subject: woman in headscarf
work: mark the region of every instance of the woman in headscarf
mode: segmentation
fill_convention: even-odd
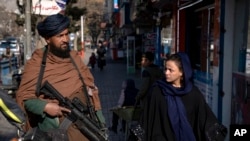
[[[150,91],[147,96],[147,103],[143,115],[143,126],[145,130],[145,140],[148,141],[203,141],[215,139],[218,140],[223,140],[227,132],[225,127],[219,123],[216,117],[207,104],[202,94],[197,87],[193,85],[192,80],[192,70],[188,56],[184,53],[177,53],[169,56],[166,62],[165,67],[165,78],[161,80],[156,81],[153,85]]]

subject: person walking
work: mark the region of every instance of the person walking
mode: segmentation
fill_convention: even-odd
[[[5,53],[2,54],[2,58],[4,58],[8,59],[15,56],[14,53],[11,52],[10,47],[11,46],[7,46],[6,49]]]
[[[58,130],[66,115],[71,112],[68,108],[59,105],[57,100],[49,98],[42,93],[40,93],[40,85],[47,81],[63,96],[70,99],[77,98],[85,105],[87,105],[88,97],[91,102],[99,121],[105,126],[105,120],[102,114],[100,99],[99,101],[98,89],[94,83],[94,79],[88,67],[83,63],[81,59],[74,50],[70,50],[69,45],[69,29],[70,22],[69,18],[61,14],[55,14],[47,17],[37,25],[38,32],[45,40],[47,44],[44,48],[36,49],[33,53],[31,58],[25,65],[20,86],[16,95],[16,99],[19,105],[27,112],[29,119],[29,127],[37,127],[42,131],[46,132],[54,129]],[[70,141],[75,141],[77,140],[86,141],[90,140],[86,133],[82,133],[74,123],[72,123],[66,128],[68,139]],[[85,86],[89,92],[84,91]],[[67,140],[66,136],[65,140]]]
[[[114,108],[119,108],[129,106],[134,106],[136,101],[135,98],[139,90],[135,87],[135,83],[133,79],[125,79],[122,84],[122,88],[120,96],[118,102],[117,107]],[[108,128],[110,130],[116,133],[117,133],[117,129],[119,118],[119,116],[113,112],[112,121],[112,126]],[[122,126],[121,131],[125,131],[126,121],[124,120],[122,120]]]
[[[96,61],[96,57],[94,52],[92,52],[91,56],[89,58],[89,63],[87,64],[91,65],[91,68],[94,69],[95,67]]]
[[[100,40],[98,43],[97,53],[98,57],[98,61],[97,59],[98,63],[98,66],[100,70],[103,70],[103,68],[106,64],[105,53],[106,55],[106,50],[104,46],[103,47],[103,42]]]
[[[150,89],[150,91],[147,95],[146,102],[143,113],[143,127],[145,131],[145,141],[199,141],[212,140],[223,141],[227,133],[227,129],[221,124],[219,122],[216,117],[207,104],[202,94],[199,90],[193,83],[192,78],[192,74],[193,74],[189,58],[188,58],[187,54],[179,52],[171,55],[167,58],[165,68],[165,78],[160,80],[156,81]]]

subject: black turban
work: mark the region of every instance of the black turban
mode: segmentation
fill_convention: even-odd
[[[51,37],[61,32],[65,29],[69,27],[70,22],[69,18],[61,14],[54,14],[56,15],[51,15],[47,17],[42,22],[38,23],[37,28],[39,34],[43,37]]]

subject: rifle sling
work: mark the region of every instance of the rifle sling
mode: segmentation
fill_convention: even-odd
[[[46,60],[48,51],[48,46],[45,46],[45,50],[43,56],[41,65],[39,74],[37,83],[36,88],[36,96],[39,97],[40,93],[41,84],[44,73],[45,68],[46,64]]]
[[[81,81],[83,85],[83,91],[86,97],[87,101],[87,107],[92,107],[89,97],[87,89],[83,78],[79,70],[79,69],[76,64],[72,57],[70,55],[70,58],[77,71]]]

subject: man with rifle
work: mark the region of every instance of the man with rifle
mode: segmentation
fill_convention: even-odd
[[[16,98],[19,105],[27,112],[29,120],[28,125],[28,129],[33,128],[39,129],[39,131],[46,132],[51,137],[53,141],[58,140],[81,141],[96,140],[108,140],[105,128],[105,120],[101,111],[101,106],[98,93],[98,90],[94,83],[94,79],[88,68],[77,54],[76,51],[70,50],[69,45],[69,29],[70,22],[69,18],[61,14],[57,14],[46,17],[42,22],[40,22],[37,26],[38,33],[44,38],[47,44],[44,48],[38,49],[34,51],[31,58],[25,65],[20,86],[17,92]],[[50,90],[51,87],[60,94],[61,99],[55,96],[47,94],[56,92]],[[49,89],[45,87],[48,82],[49,84]],[[65,130],[66,132],[65,136],[61,137]],[[62,101],[66,99],[68,101]]]

